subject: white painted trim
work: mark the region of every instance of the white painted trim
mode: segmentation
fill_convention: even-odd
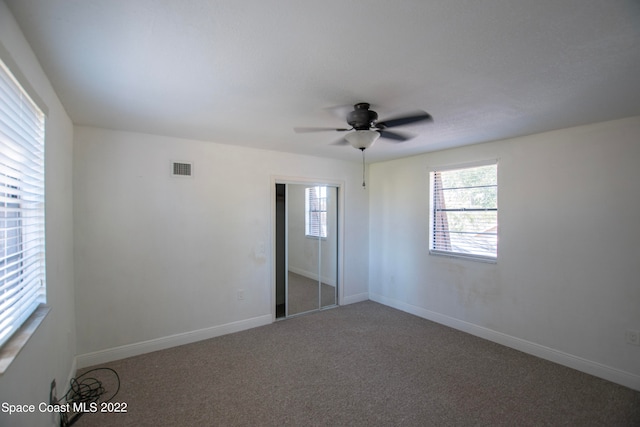
[[[486,159],[466,162],[456,163],[451,163],[440,165],[428,165],[428,172],[440,171],[444,171],[462,169],[498,164],[500,159],[498,158],[493,158],[491,159]]]
[[[289,271],[315,281],[321,280],[325,284],[335,287],[336,286],[336,282],[335,278],[324,277],[320,277],[317,273],[308,271],[289,265],[288,268]]]
[[[271,242],[271,259],[269,260],[271,281],[271,300],[272,318],[275,323],[276,319],[276,309],[275,305],[276,297],[276,271],[275,267],[276,241],[275,236],[276,214],[276,202],[275,197],[276,193],[275,184],[313,184],[333,186],[338,188],[338,257],[337,261],[338,275],[337,279],[338,289],[338,299],[337,304],[342,305],[351,303],[346,301],[344,294],[344,256],[345,252],[344,247],[345,237],[344,233],[345,215],[344,207],[346,198],[345,194],[346,190],[346,182],[342,180],[272,175],[270,181],[271,225],[269,233],[269,238]]]
[[[640,391],[640,376],[629,372],[624,371],[593,361],[548,347],[512,336],[471,323],[403,302],[376,294],[370,294],[371,300],[400,310],[473,335],[523,352],[609,381]]]
[[[369,300],[369,295],[366,291],[365,293],[362,293],[354,295],[348,296],[344,296],[342,303],[342,305],[346,305],[365,301]]]
[[[5,48],[4,44],[0,40],[0,59],[10,71],[13,76],[28,95],[30,99],[34,102],[47,118],[49,115],[49,110],[47,105],[37,92],[31,85],[29,81],[23,73],[9,51]]]
[[[80,355],[76,356],[76,363],[78,369],[104,363],[178,346],[216,337],[257,327],[267,325],[272,323],[272,315],[268,314],[244,320],[238,321],[216,326],[140,342]]]

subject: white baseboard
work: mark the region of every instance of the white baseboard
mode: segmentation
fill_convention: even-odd
[[[640,391],[640,376],[635,374],[617,369],[609,366],[522,339],[499,332],[413,305],[376,294],[369,294],[371,300],[444,325],[523,352],[576,370]]]
[[[343,297],[341,305],[346,305],[365,301],[369,300],[369,294],[365,292],[366,293],[355,294],[357,295],[345,296]]]
[[[257,327],[266,325],[272,323],[272,315],[269,314],[253,318],[212,327],[173,335],[98,351],[77,356],[75,362],[78,369],[152,352],[216,337]]]
[[[320,276],[315,272],[311,272],[291,266],[289,266],[288,269],[291,272],[316,281],[318,280]],[[322,283],[335,287],[336,286],[336,282],[335,278],[327,277],[321,277]]]

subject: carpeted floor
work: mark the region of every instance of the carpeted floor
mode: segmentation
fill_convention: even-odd
[[[270,325],[166,350],[108,363],[120,375],[121,388],[114,401],[127,403],[127,413],[105,413],[85,414],[76,426],[455,426],[640,426],[640,393],[594,377],[478,338],[379,304],[367,301],[277,322]],[[105,372],[104,379],[108,393],[115,387]]]
[[[289,271],[288,274],[288,285],[289,293],[288,297],[289,307],[289,315],[293,315],[319,309],[318,301],[321,300],[321,307],[328,307],[336,304],[336,288],[325,283],[321,283],[320,295],[318,289],[318,281],[306,277]]]

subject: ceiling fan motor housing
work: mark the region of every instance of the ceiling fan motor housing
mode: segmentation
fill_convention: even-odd
[[[354,111],[350,112],[347,116],[347,122],[353,129],[358,130],[366,130],[370,129],[378,118],[378,115],[375,111],[369,110],[370,104],[366,103],[359,103],[354,105]]]

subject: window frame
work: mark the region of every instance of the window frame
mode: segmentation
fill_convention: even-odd
[[[305,237],[315,239],[327,239],[327,186],[322,186],[316,185],[314,186],[305,187]],[[314,194],[322,193],[320,196],[312,197],[312,189]],[[314,203],[314,199],[316,207],[312,206]]]
[[[4,129],[0,141],[3,150],[0,156],[0,192],[4,201],[1,207],[3,221],[0,221],[2,242],[2,288],[6,293],[23,295],[13,303],[5,304],[8,300],[0,299],[0,319],[5,319],[0,326],[0,375],[4,372],[49,311],[46,301],[45,193],[44,157],[47,109],[28,83],[4,47],[0,43],[0,71],[5,91],[1,111],[14,111],[1,117],[0,129]],[[8,231],[17,234],[10,239],[4,234]],[[11,279],[17,272],[19,279]],[[13,219],[11,225],[6,219]],[[5,253],[8,248],[11,252]]]
[[[498,257],[499,217],[499,203],[498,199],[499,187],[499,159],[491,159],[482,161],[429,167],[429,255],[442,256],[489,263],[497,263]],[[440,173],[471,169],[495,165],[495,184],[490,187],[495,187],[496,195],[496,201],[495,208],[481,210],[484,211],[496,211],[496,217],[495,234],[496,242],[495,256],[477,253],[470,253],[443,249],[435,244],[437,221],[441,218],[436,211],[436,202],[435,177],[436,173]],[[468,209],[467,212],[480,211],[477,209]],[[488,187],[484,185],[472,188]]]

